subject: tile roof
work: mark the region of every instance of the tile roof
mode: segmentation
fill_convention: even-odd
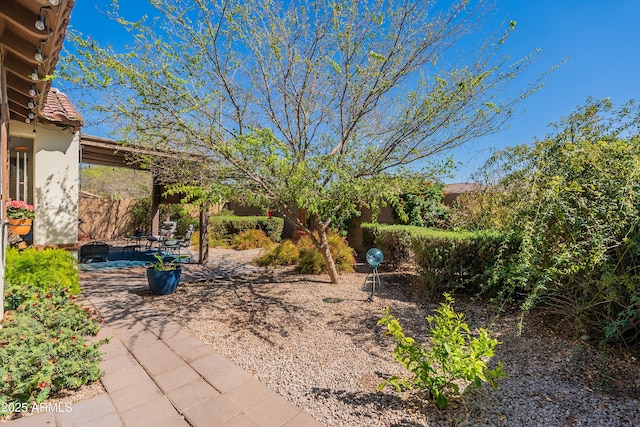
[[[75,126],[82,126],[84,122],[83,118],[75,108],[67,96],[56,88],[49,88],[44,106],[40,113],[43,118],[53,123],[57,123]]]

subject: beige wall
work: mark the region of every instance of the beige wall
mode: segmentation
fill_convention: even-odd
[[[362,223],[372,222],[372,213],[371,209],[365,208],[362,211],[361,216],[353,219],[350,224],[347,236],[347,240],[352,248],[358,252],[361,253],[365,252],[371,248],[363,248],[363,233],[361,227]],[[391,208],[387,206],[381,208],[376,221],[381,224],[396,224],[392,214]]]
[[[105,240],[126,237],[132,235],[133,231],[130,224],[130,210],[137,200],[129,199],[118,200],[98,199],[86,199],[82,198],[79,204],[79,218],[81,221],[79,228],[81,234],[88,235],[91,239],[100,240]]]
[[[33,151],[34,157],[30,163],[33,168],[33,180],[30,190],[34,196],[34,205],[36,213],[33,227],[33,242],[35,246],[52,245],[73,245],[77,243],[78,231],[79,152],[80,142],[79,132],[73,129],[38,123],[34,130],[34,125],[16,121],[11,121],[10,134],[33,139],[34,143]]]

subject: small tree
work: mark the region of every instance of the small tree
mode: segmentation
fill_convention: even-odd
[[[327,232],[335,221],[358,214],[362,205],[378,203],[390,190],[389,179],[403,167],[499,130],[520,101],[540,87],[540,79],[512,98],[500,96],[507,84],[526,69],[536,54],[512,62],[498,52],[516,23],[512,22],[504,35],[491,37],[467,55],[454,52],[466,35],[479,28],[488,10],[485,1],[457,0],[446,10],[427,0],[395,1],[301,0],[292,2],[243,0],[153,0],[158,20],[131,22],[120,16],[114,0],[113,15],[132,35],[135,42],[121,53],[76,33],[69,38],[76,48],[62,69],[65,77],[92,90],[105,89],[103,101],[96,104],[98,112],[111,114],[122,139],[206,155],[212,181],[227,184],[250,203],[279,210],[299,228],[310,231],[297,214],[297,209],[304,209],[316,225],[318,234],[312,238],[324,257],[332,283],[339,279],[329,250]],[[155,167],[175,172],[175,166],[164,163]]]
[[[453,310],[454,299],[449,295],[444,293],[445,300],[436,311],[436,315],[427,317],[430,326],[428,346],[418,342],[404,334],[402,326],[396,318],[392,316],[388,307],[384,309],[383,316],[377,323],[386,327],[385,334],[393,337],[397,344],[393,352],[394,358],[412,374],[409,378],[393,376],[378,386],[379,392],[388,384],[395,386],[398,391],[416,389],[428,392],[442,410],[447,407],[449,398],[462,395],[460,384],[465,382],[463,392],[469,383],[481,388],[482,382],[488,382],[497,389],[497,381],[505,377],[502,364],[498,362],[497,367],[492,370],[488,368],[486,361],[493,357],[495,348],[501,343],[490,335],[488,329],[480,328],[477,332],[477,337],[472,338],[469,326],[464,321],[464,315]]]

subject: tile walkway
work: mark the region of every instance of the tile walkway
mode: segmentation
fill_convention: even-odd
[[[156,426],[176,427],[181,426],[269,427],[273,426],[310,427],[323,425],[308,414],[287,401],[240,368],[191,335],[174,321],[157,313],[154,308],[129,294],[132,289],[146,288],[143,268],[102,272],[82,273],[82,284],[85,301],[93,305],[105,320],[98,338],[111,337],[110,342],[101,348],[105,353],[101,367],[105,374],[101,379],[107,393],[73,404],[68,412],[62,410],[42,413],[6,423],[8,427],[37,426],[55,426],[59,427],[86,426],[98,427],[127,426],[137,427]],[[185,279],[202,277],[213,272],[194,265],[184,269]]]

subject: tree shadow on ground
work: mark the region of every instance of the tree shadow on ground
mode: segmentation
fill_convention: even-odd
[[[166,300],[168,308],[175,319],[184,324],[194,321],[215,321],[223,316],[231,334],[250,333],[271,344],[276,346],[275,334],[287,338],[293,330],[302,331],[304,326],[304,318],[317,317],[319,313],[302,305],[286,300],[284,290],[274,290],[271,286],[274,279],[270,274],[239,276],[196,281],[181,284],[173,295]],[[142,295],[146,298],[155,298],[150,295]]]
[[[386,412],[399,408],[404,408],[408,413],[420,414],[429,420],[429,425],[441,425],[450,414],[441,410],[430,400],[426,394],[390,393],[383,390],[379,392],[356,392],[325,388],[312,388],[311,395],[320,402],[325,401],[337,400],[351,408],[353,416],[370,420],[370,425],[375,425],[380,420],[375,417],[383,417]],[[414,421],[405,418],[395,422],[390,420],[387,425],[392,427],[409,426],[425,426],[424,422]],[[383,374],[376,371],[375,373],[382,383]],[[460,406],[456,404],[454,410],[459,410]],[[374,411],[365,407],[374,407]]]

